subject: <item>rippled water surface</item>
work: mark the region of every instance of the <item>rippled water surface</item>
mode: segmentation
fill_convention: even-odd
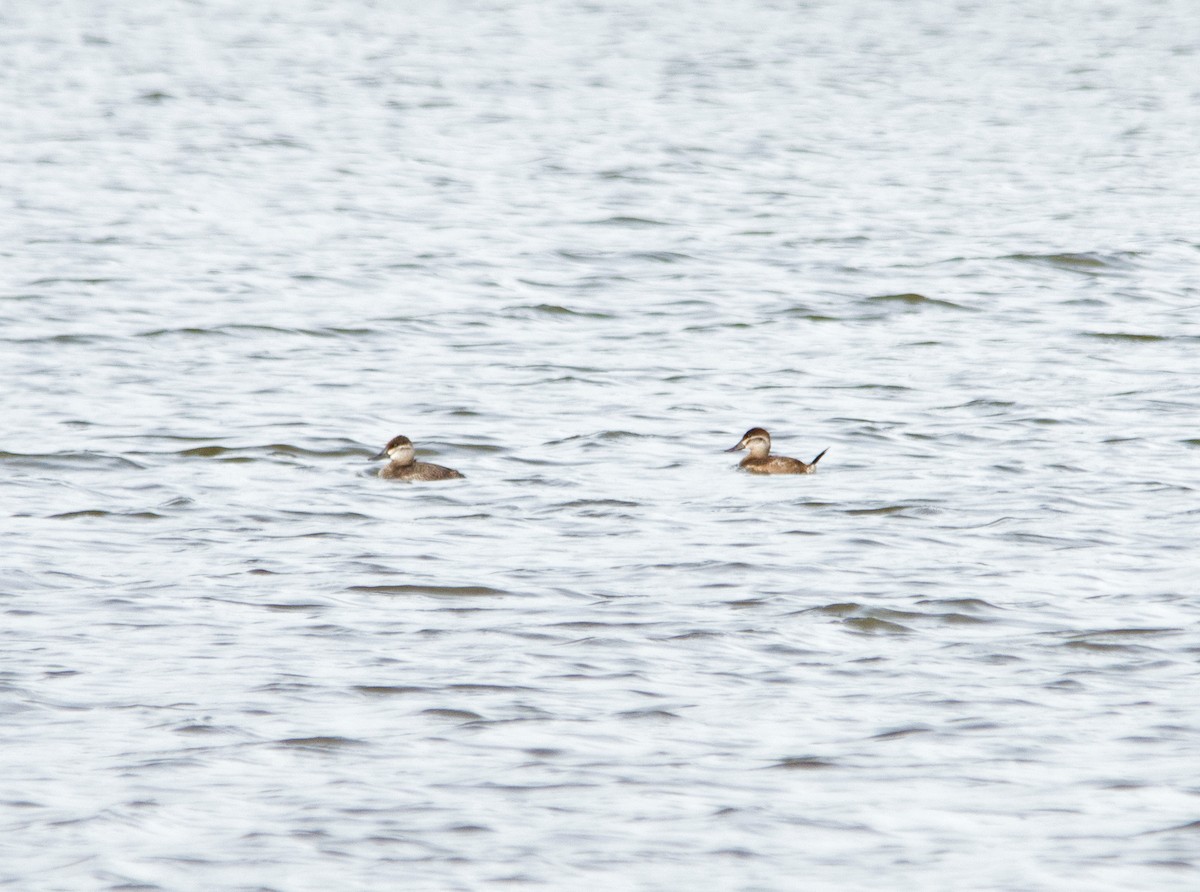
[[[0,885],[23,889],[1003,889],[1194,889],[1200,887],[1199,464],[1200,35],[1191,3],[713,2],[143,3],[10,4],[0,14],[3,196],[0,237],[2,583],[0,597]],[[777,451],[804,459],[830,448],[813,477],[749,477],[723,451],[755,424],[771,430]],[[378,479],[368,458],[396,433],[467,479],[413,486]]]

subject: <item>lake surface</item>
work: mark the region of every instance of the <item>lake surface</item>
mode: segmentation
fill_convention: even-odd
[[[1200,285],[1200,36],[1192,3],[772,2],[76,3],[1,11],[0,351],[4,420],[0,443],[0,886],[37,890],[624,889],[1195,889],[1200,887]],[[815,476],[753,478],[722,452],[756,424],[771,430],[777,452],[806,460],[828,448]],[[379,480],[369,458],[397,433],[467,479],[419,486]]]

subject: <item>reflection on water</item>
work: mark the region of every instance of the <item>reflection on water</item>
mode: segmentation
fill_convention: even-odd
[[[224,5],[11,11],[0,39],[17,69],[3,96],[11,204],[0,315],[6,427],[0,446],[6,514],[1,668],[5,840],[0,879],[16,888],[381,888],[470,889],[492,884],[637,888],[875,888],[882,873],[911,888],[1194,888],[1198,694],[1194,682],[1197,359],[1193,56],[1175,7],[1008,6],[715,4],[593,5],[565,2],[472,7],[304,4],[275,12]],[[744,429],[765,426],[783,455],[827,454],[813,477],[753,478],[722,452]],[[381,481],[369,458],[397,432],[468,479],[424,486]]]

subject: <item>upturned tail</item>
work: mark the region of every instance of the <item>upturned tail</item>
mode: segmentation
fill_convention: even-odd
[[[828,450],[828,447],[820,453],[809,463],[810,467],[815,466]]]

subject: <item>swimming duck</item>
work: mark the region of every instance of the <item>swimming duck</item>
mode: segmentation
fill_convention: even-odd
[[[815,472],[815,466],[828,449],[824,450],[808,463],[793,458],[769,454],[771,445],[770,435],[765,429],[756,427],[747,431],[735,446],[725,451],[730,452],[746,449],[750,452],[740,463],[740,467],[751,473],[760,474],[810,474]]]
[[[455,470],[432,463],[416,461],[413,444],[407,436],[395,436],[384,448],[381,452],[373,457],[372,461],[391,459],[380,471],[378,476],[382,478],[410,481],[427,481],[463,478],[462,474]]]

